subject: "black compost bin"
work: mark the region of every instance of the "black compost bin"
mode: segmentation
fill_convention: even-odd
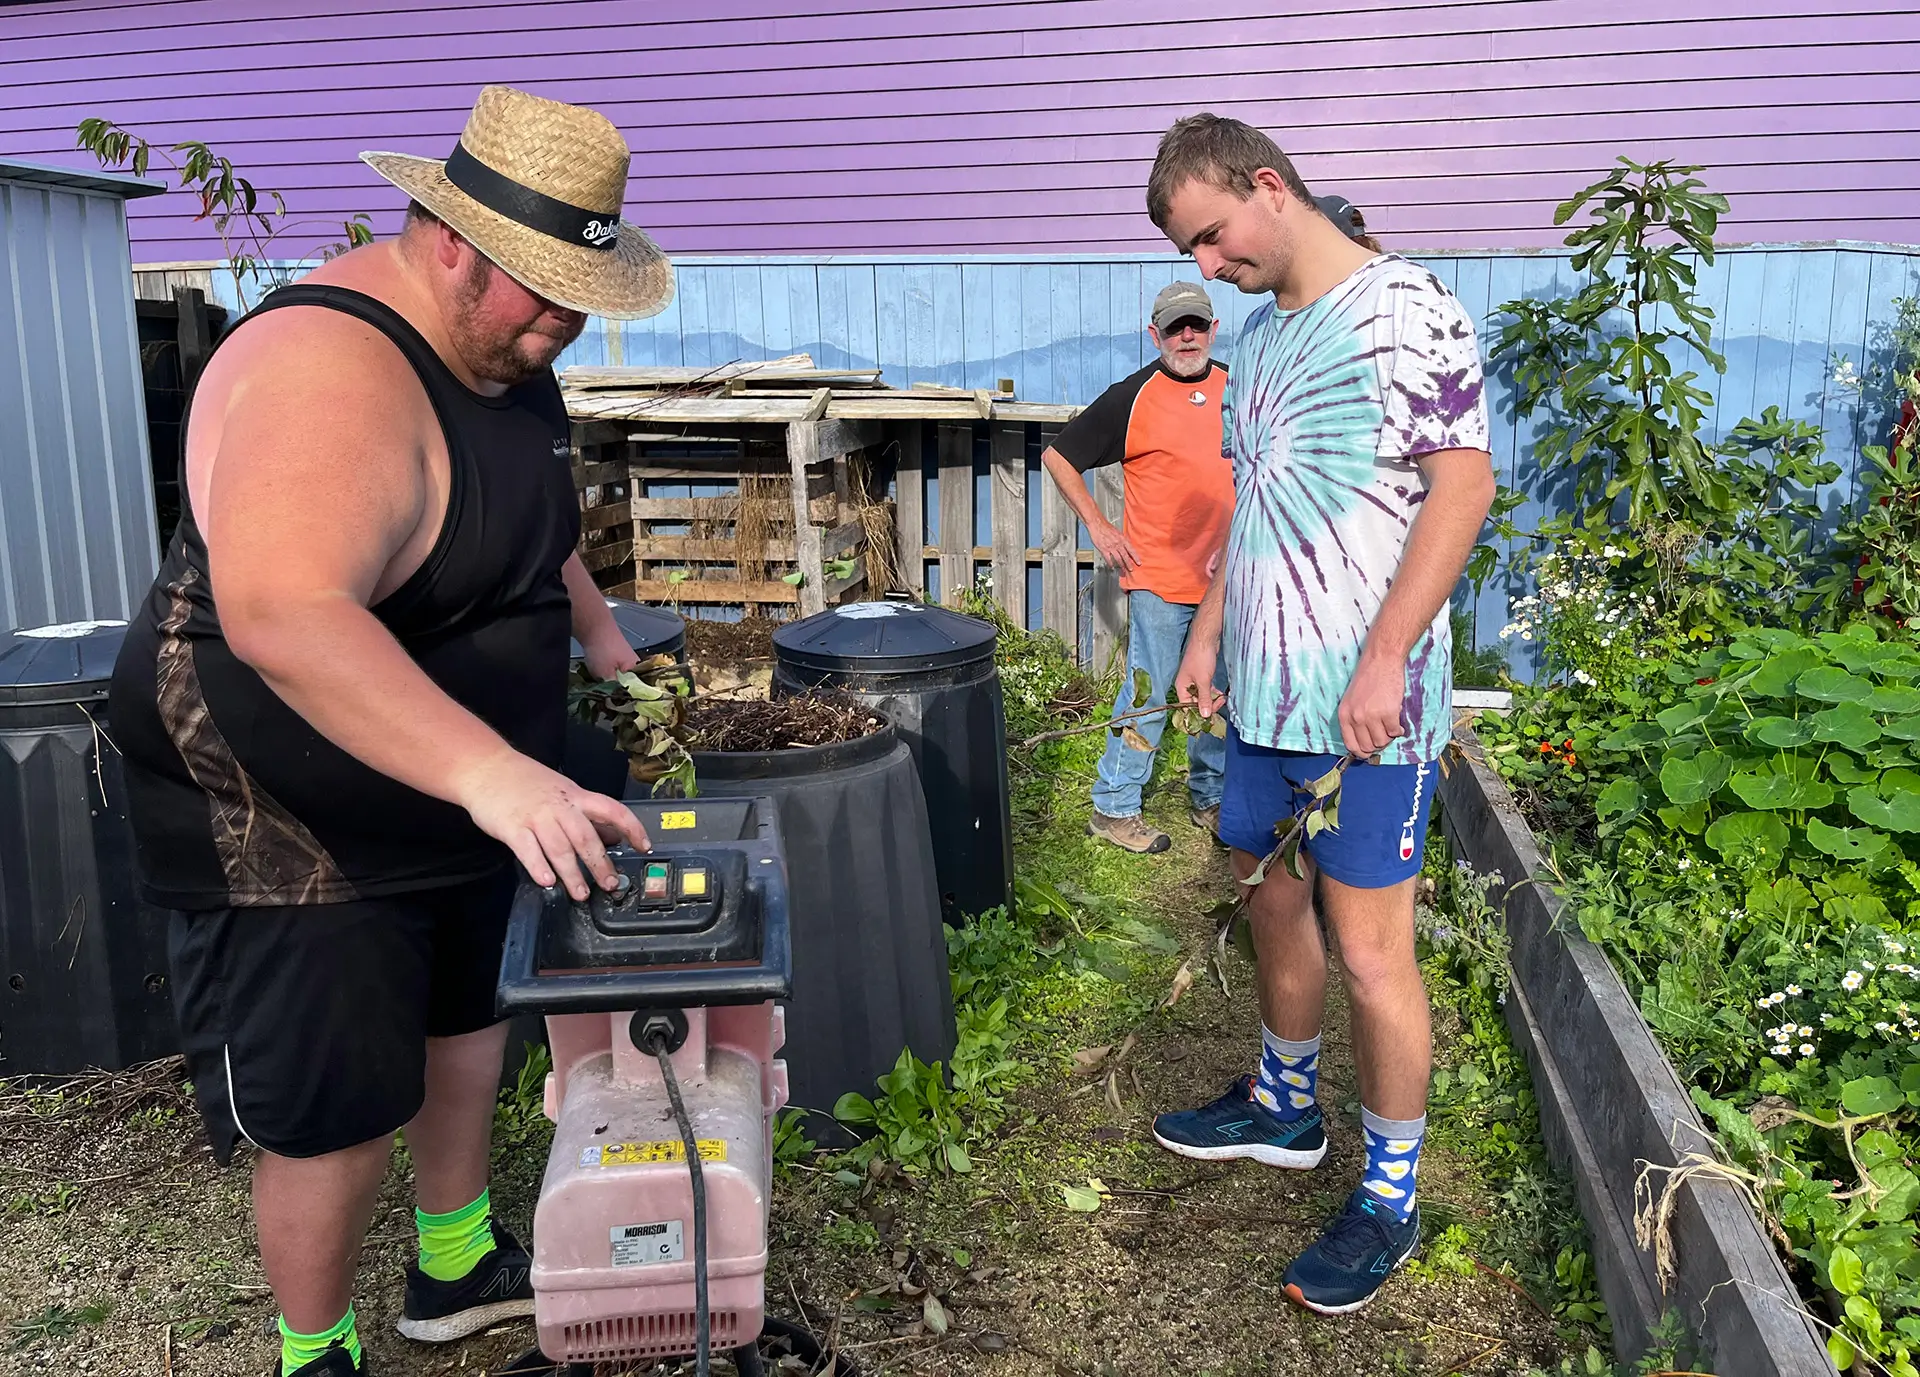
[[[106,694],[125,628],[118,621],[32,629],[0,636],[0,1076],[120,1068],[179,1050],[166,973],[166,912],[138,899],[133,844],[118,753],[111,746]]]
[[[621,796],[627,772],[627,758],[615,747],[612,732],[605,728],[569,720],[562,771],[578,785],[616,798]],[[670,611],[624,599],[609,598],[605,601],[628,642],[643,659],[664,653],[686,663],[686,624],[682,617]],[[584,648],[576,641],[571,643],[571,659],[576,664],[584,658]]]
[[[858,698],[889,718],[912,753],[925,794],[942,906],[950,919],[977,914],[1010,902],[1012,863],[1006,733],[1002,691],[994,658],[996,634],[992,624],[939,607],[909,602],[867,602],[835,608],[775,629],[774,697],[805,693],[823,685]]]
[[[924,799],[907,749],[891,728],[854,741],[780,751],[695,753],[697,790],[701,798],[765,796],[775,800],[788,868],[794,992],[788,1006],[786,1056],[794,1104],[826,1112],[848,1090],[873,1096],[875,1079],[892,1068],[904,1046],[926,1063],[950,1058],[956,1039],[947,957]]]

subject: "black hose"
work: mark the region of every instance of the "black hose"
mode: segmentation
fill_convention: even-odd
[[[665,1049],[664,1038],[649,1038],[659,1064],[684,1146],[692,1183],[694,1247],[694,1277],[696,1308],[696,1377],[710,1377],[709,1303],[707,1270],[706,1203],[703,1171],[697,1143],[683,1101],[669,1052]]]

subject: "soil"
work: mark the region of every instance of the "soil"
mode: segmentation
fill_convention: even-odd
[[[1554,1323],[1506,1280],[1488,1275],[1395,1276],[1371,1308],[1340,1320],[1313,1317],[1289,1306],[1278,1288],[1282,1268],[1342,1200],[1358,1174],[1358,1133],[1344,1000],[1333,990],[1321,1074],[1332,1152],[1314,1173],[1189,1162],[1163,1153],[1149,1137],[1153,1112],[1210,1098],[1255,1055],[1257,1016],[1246,966],[1230,966],[1231,997],[1204,974],[1170,1010],[1154,1009],[1183,959],[1197,972],[1212,930],[1205,911],[1230,889],[1223,856],[1187,821],[1185,791],[1177,782],[1148,796],[1147,816],[1175,839],[1164,856],[1127,856],[1084,836],[1087,777],[1065,773],[1020,842],[1023,866],[1033,866],[1032,830],[1046,831],[1041,879],[1116,894],[1169,930],[1183,948],[1133,986],[1114,986],[1107,1023],[1084,1030],[1088,1044],[1141,1032],[1113,1092],[1073,1070],[1070,1045],[1047,1049],[997,1140],[976,1145],[971,1175],[845,1182],[828,1159],[804,1162],[776,1183],[767,1293],[772,1311],[830,1334],[870,1377],[1228,1377],[1510,1374],[1557,1364],[1563,1350]],[[134,1077],[93,1077],[45,1092],[0,1084],[0,1373],[136,1377],[264,1377],[277,1354],[273,1315],[251,1234],[245,1153],[225,1170],[211,1162],[173,1064]],[[379,1377],[481,1377],[531,1344],[531,1324],[519,1321],[442,1349],[407,1343],[393,1332],[415,1243],[405,1151],[396,1152],[359,1271],[358,1314]],[[1433,1144],[1422,1159],[1421,1198],[1429,1219],[1473,1222],[1503,1209],[1459,1154]],[[525,1238],[545,1158],[542,1134],[522,1129],[497,1141],[493,1200],[505,1223]],[[1112,1193],[1096,1213],[1065,1210],[1059,1187],[1098,1177]],[[937,1297],[945,1334],[930,1330],[922,1286]],[[1449,1065],[1453,1029],[1439,1027],[1438,1064]]]
[[[771,634],[779,623],[767,618],[751,617],[737,621],[689,620],[686,624],[686,642],[689,659],[698,667],[723,668],[739,671],[761,664],[771,665],[774,654]]]
[[[732,701],[708,698],[695,699],[688,711],[689,748],[697,752],[759,752],[818,746],[861,738],[884,729],[887,721],[866,705],[836,696],[813,695],[752,702]]]

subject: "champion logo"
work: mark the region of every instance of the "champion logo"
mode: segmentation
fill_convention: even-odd
[[[1200,390],[1195,390],[1189,395],[1189,400],[1193,405],[1198,406],[1204,405],[1208,400],[1206,394]]]
[[[588,244],[598,246],[613,240],[618,236],[619,221],[603,221],[595,219],[587,222],[582,231],[583,237]]]
[[[1418,821],[1429,764],[1422,763],[1417,766],[1412,810],[1404,825],[1400,840],[1399,856],[1402,861],[1412,860],[1415,849],[1414,831]]]

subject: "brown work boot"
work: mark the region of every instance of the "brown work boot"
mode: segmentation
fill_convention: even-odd
[[[1131,852],[1142,854],[1160,853],[1169,849],[1171,842],[1166,834],[1146,823],[1141,816],[1113,817],[1101,813],[1096,810],[1089,821],[1087,830],[1091,834]]]

